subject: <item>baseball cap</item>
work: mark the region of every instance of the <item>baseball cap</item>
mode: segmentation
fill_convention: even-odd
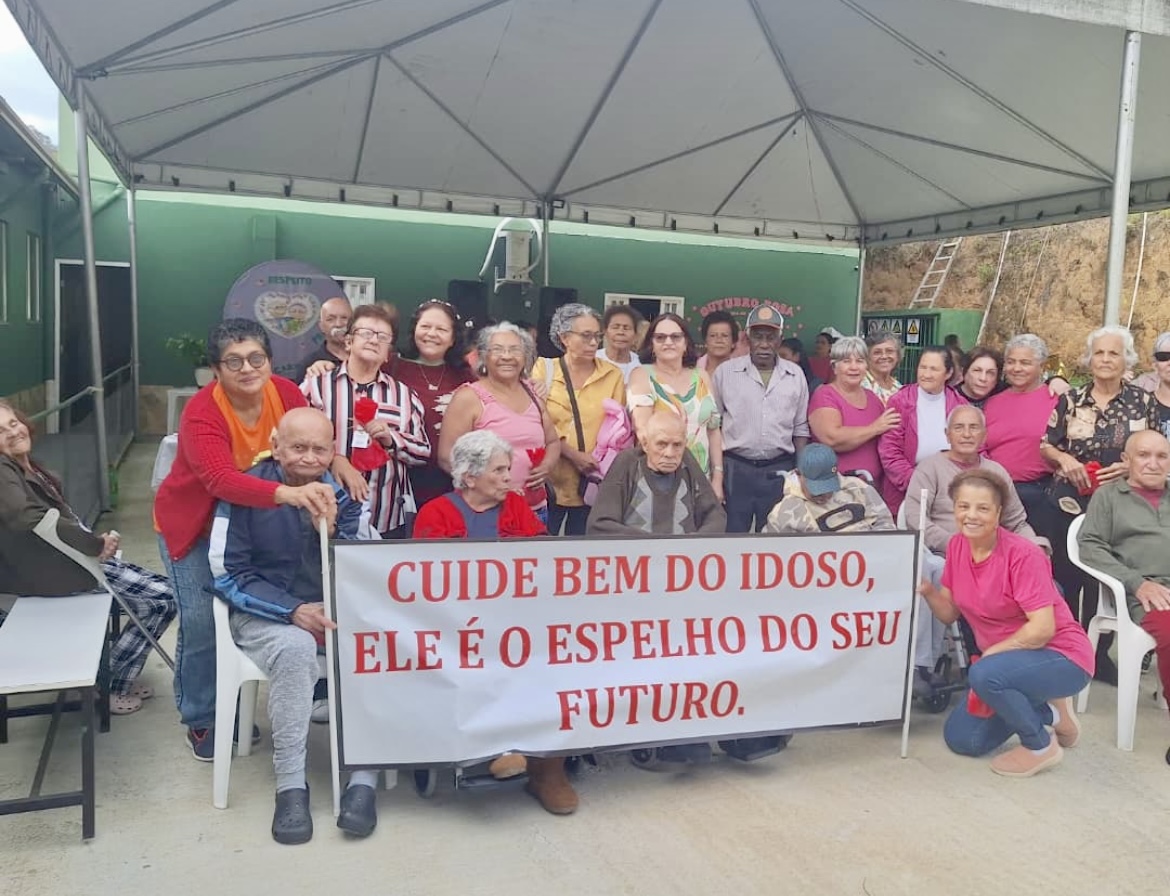
[[[845,336],[842,332],[831,326],[827,326],[818,332],[818,335],[825,335],[834,341],[839,340]]]
[[[745,328],[749,329],[755,326],[763,326],[783,330],[784,326],[784,317],[774,308],[764,303],[751,310],[747,316]]]
[[[800,454],[797,463],[797,470],[802,475],[809,494],[813,496],[820,496],[836,491],[841,487],[838,472],[838,459],[836,453],[828,446],[818,443],[813,443],[806,446]]]

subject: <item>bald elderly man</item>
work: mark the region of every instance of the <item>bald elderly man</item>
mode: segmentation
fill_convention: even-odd
[[[1127,467],[1125,478],[1115,479],[1100,486],[1090,500],[1078,539],[1081,559],[1086,564],[1119,580],[1124,586],[1131,617],[1153,637],[1163,695],[1170,694],[1170,489],[1166,486],[1170,472],[1170,441],[1156,430],[1143,430],[1129,436],[1120,459]],[[1170,763],[1169,749],[1165,760]]]
[[[297,844],[311,840],[313,830],[305,772],[308,735],[315,688],[319,676],[318,647],[324,644],[326,630],[336,627],[324,614],[318,523],[308,512],[286,505],[268,509],[219,503],[210,536],[209,560],[218,596],[229,603],[232,637],[241,650],[269,677],[268,710],[272,732],[277,797],[271,834],[278,843]],[[334,457],[333,424],[320,410],[299,407],[284,414],[271,440],[271,456],[252,467],[247,475],[296,487],[319,481],[333,488],[334,500],[326,517],[332,538],[356,539],[361,508],[327,472]],[[337,826],[354,835],[367,836],[376,826],[375,788],[377,772],[355,772],[343,797]]]
[[[680,416],[672,411],[661,409],[654,411],[640,435],[640,444],[619,454],[601,483],[587,522],[587,534],[603,536],[657,534],[723,534],[726,530],[726,514],[707,477],[686,446],[685,424]]]
[[[296,371],[290,378],[299,383],[303,381],[310,366],[321,361],[326,361],[336,366],[348,358],[346,339],[353,313],[349,300],[343,294],[324,301],[320,308],[318,328],[324,337],[324,342],[298,363]]]

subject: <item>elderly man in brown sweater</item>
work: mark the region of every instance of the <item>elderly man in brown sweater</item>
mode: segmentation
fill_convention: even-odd
[[[587,523],[587,535],[693,534],[723,534],[726,528],[726,514],[702,469],[686,447],[685,424],[679,415],[664,409],[652,413],[641,437],[641,445],[626,450],[617,457],[601,484]]]
[[[1119,580],[1124,586],[1131,617],[1155,639],[1157,663],[1164,696],[1170,693],[1170,489],[1166,486],[1170,472],[1170,441],[1157,431],[1145,430],[1132,434],[1127,441],[1121,459],[1129,467],[1125,478],[1103,484],[1091,498],[1078,539],[1082,562]],[[1165,760],[1170,763],[1169,749]]]

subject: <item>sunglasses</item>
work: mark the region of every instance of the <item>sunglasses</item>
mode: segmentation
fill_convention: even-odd
[[[256,352],[244,357],[236,355],[228,356],[220,360],[220,366],[224,367],[233,372],[238,372],[244,368],[245,361],[254,369],[261,369],[269,361],[268,356],[260,352]]]
[[[1155,351],[1154,354],[1154,360],[1161,362],[1165,362],[1170,361],[1170,351]]]

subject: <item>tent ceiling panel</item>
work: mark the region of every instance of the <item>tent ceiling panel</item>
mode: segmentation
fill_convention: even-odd
[[[569,193],[582,186],[666,156],[798,111],[798,107],[768,46],[755,24],[748,3],[711,4],[700,0],[668,0],[659,6],[609,97],[556,191]],[[699,211],[702,204],[692,204],[687,210]]]
[[[351,179],[358,183],[408,188],[417,183],[426,183],[436,190],[520,198],[535,196],[535,192],[500,159],[496,158],[451,116],[434,103],[413,81],[387,61],[383,61],[371,111],[360,167]],[[414,138],[419,132],[431,135],[429,140],[421,142]]]
[[[298,52],[304,53],[368,51],[402,42],[448,19],[461,16],[483,5],[483,0],[436,0],[423,4],[395,3],[390,0],[336,0],[322,4],[321,0],[237,0],[217,12],[176,29],[103,65],[109,70],[145,68],[149,70],[195,64],[210,67],[225,60],[239,60]]]
[[[322,80],[299,92],[279,99],[196,133],[166,150],[166,159],[179,164],[215,166],[218,157],[230,157],[239,170],[263,170],[290,175],[317,176],[333,180],[352,178],[355,162],[355,141],[332,139],[332,135],[360,132],[364,123],[376,62],[370,60]]]
[[[805,120],[801,119],[776,145],[748,175],[719,212],[723,214],[747,218],[768,218],[768,208],[776,208],[778,196],[784,199],[783,208],[789,220],[802,226],[795,228],[808,233],[830,233],[837,239],[853,217],[849,202]]]
[[[566,199],[565,215],[621,221],[625,209],[636,209],[638,224],[769,234],[790,230],[891,240],[1101,214],[1107,210],[1124,27],[1149,29],[1143,45],[1135,156],[1134,208],[1170,205],[1170,112],[1161,95],[1170,78],[1170,2],[1143,0],[510,0],[113,0],[5,0],[58,85],[75,105],[80,84],[90,99],[91,133],[125,177],[141,174],[143,186],[180,183],[214,189],[248,183],[248,190],[314,198],[399,196],[406,204],[480,210],[543,199]]]
[[[572,200],[606,206],[652,209],[665,207],[680,183],[691,184],[693,206],[707,214],[715,214],[742,178],[776,143],[778,138],[792,129],[794,120],[790,119],[717,144],[705,150],[694,152],[641,171],[635,175],[602,183],[572,195]]]
[[[774,6],[767,22],[809,108],[854,120],[871,121],[880,109],[881,126],[939,141],[956,142],[990,152],[1024,159],[1045,165],[1091,173],[1095,168],[1042,135],[1010,110],[1018,87],[1001,96],[979,93],[928,58],[946,50],[918,53],[854,9],[859,3],[836,2],[798,5],[793,15]],[[978,39],[984,47],[995,45],[996,36],[970,35],[972,13],[983,16],[987,11],[938,0],[897,0],[896,6],[911,18],[939,5],[951,13],[941,20],[950,26],[911,44],[922,47],[956,46],[969,39]],[[1040,79],[1048,91],[1053,85],[1043,70],[1049,61],[1028,55],[1012,66],[1014,75]],[[880,10],[895,4],[872,2],[866,6]],[[1004,61],[998,52],[989,55],[997,65]],[[820,62],[826,54],[834,61],[828,67]],[[1110,82],[1116,95],[1117,75]]]
[[[559,8],[555,17],[544,0],[527,0],[487,11],[417,41],[390,55],[458,119],[490,146],[508,147],[506,162],[525,173],[525,180],[539,191],[552,179],[576,137],[574,127],[544,127],[545,122],[585,122],[636,30],[640,16],[652,0],[597,0]],[[565,73],[565,77],[547,78],[549,72]]]
[[[1041,170],[959,150],[950,150],[897,136],[835,122],[827,122],[826,126],[857,146],[867,148],[871,154],[908,172],[933,185],[946,194],[962,201],[963,206],[973,207],[979,204],[1002,204],[1028,198],[1028,190],[1038,188],[1046,195],[1056,195],[1096,185],[1105,185],[1105,181]],[[850,183],[873,177],[874,171],[855,172],[842,160],[841,167]]]

